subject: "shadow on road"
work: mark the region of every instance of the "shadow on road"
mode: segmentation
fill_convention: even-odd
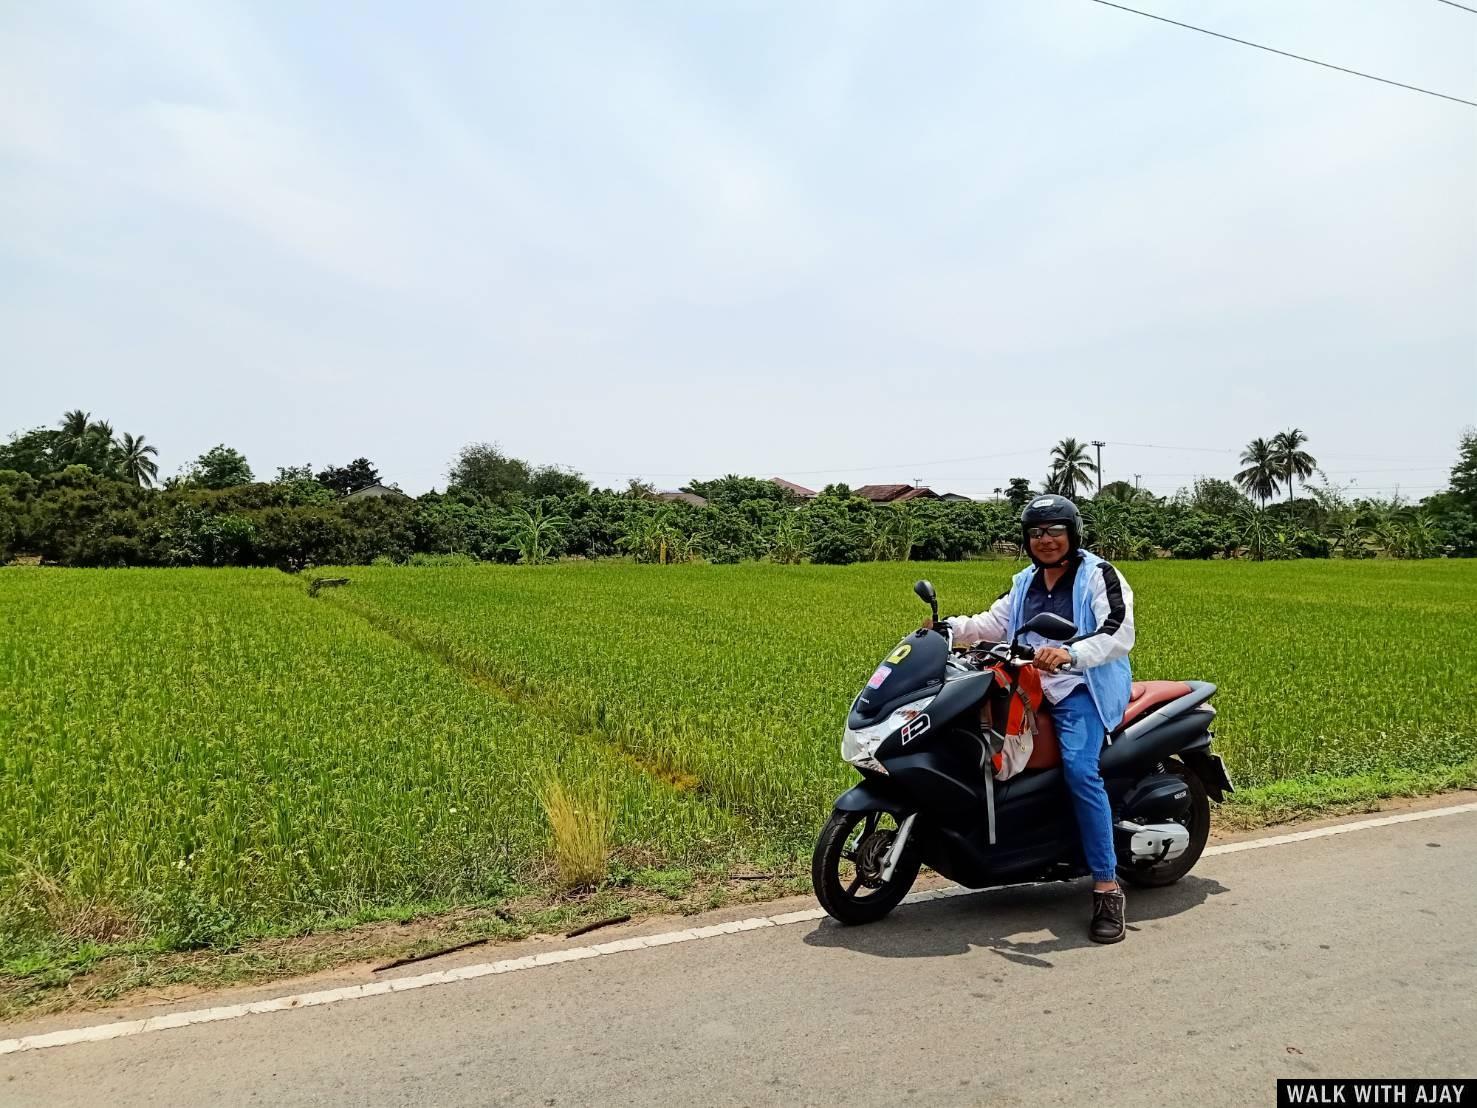
[[[889,958],[932,957],[965,953],[975,948],[989,949],[1013,963],[1038,968],[1054,968],[1045,955],[1093,945],[1086,934],[1092,900],[1086,880],[988,890],[972,895],[901,906],[885,919],[872,925],[845,927],[828,918],[803,939],[808,945],[839,948]],[[1147,922],[1175,916],[1229,890],[1217,881],[1190,875],[1171,887],[1156,889],[1128,889],[1128,924],[1130,932]]]

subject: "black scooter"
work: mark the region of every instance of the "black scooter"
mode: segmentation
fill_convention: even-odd
[[[1002,749],[1005,714],[1022,667],[1031,663],[1035,651],[1018,640],[1029,631],[1062,642],[1078,633],[1070,621],[1046,612],[1025,623],[1013,642],[956,649],[948,624],[940,624],[936,594],[928,581],[919,581],[914,590],[931,608],[935,627],[911,633],[881,663],[850,708],[841,757],[861,772],[863,781],[840,797],[814,848],[812,882],[822,908],[844,925],[880,920],[904,898],[923,865],[968,888],[1082,877],[1088,874],[1054,738],[1043,725],[1029,768],[1006,781],[995,781],[992,757]],[[1220,801],[1233,789],[1221,758],[1211,752],[1214,684],[1192,681],[1135,683],[1131,705],[1101,754],[1100,769],[1113,810],[1115,846],[1121,880],[1141,886],[1166,886],[1184,877],[1199,859],[1209,834],[1210,800]]]

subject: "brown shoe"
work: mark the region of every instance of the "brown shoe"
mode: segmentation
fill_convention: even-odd
[[[1095,942],[1107,944],[1122,941],[1126,935],[1125,914],[1126,897],[1120,888],[1106,892],[1093,891],[1094,908],[1090,928],[1090,938]]]

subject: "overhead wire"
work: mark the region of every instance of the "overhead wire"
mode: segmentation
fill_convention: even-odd
[[[1477,102],[1401,82],[1304,56],[1204,28],[1117,3],[1112,0],[1090,0],[1095,3],[1232,42],[1317,66],[1477,108]]]
[[[784,467],[770,467],[775,475],[810,476],[843,473],[859,473],[889,470],[896,473],[942,465],[994,460],[1031,455],[1046,457],[1050,455],[1051,446],[929,461],[890,462],[877,465],[839,466],[820,469],[792,469]],[[1443,471],[1449,468],[1449,460],[1405,456],[1332,454],[1322,456],[1328,460],[1427,461],[1438,464],[1421,466],[1339,470],[1324,470],[1331,475],[1345,476],[1363,473],[1417,473]],[[579,469],[579,472],[595,477],[635,475],[648,478],[681,478],[704,479],[724,476],[730,471],[656,471],[637,469],[603,471]],[[1174,445],[1107,441],[1104,445],[1176,452],[1200,452],[1222,454],[1237,454],[1236,448],[1187,447]],[[1140,477],[1192,477],[1205,475],[1203,471],[1140,471]],[[931,473],[927,477],[933,481],[964,481],[977,479],[980,474],[954,475]]]
[[[803,469],[775,468],[774,473],[785,473],[795,476],[807,476],[854,472],[868,472],[887,469],[898,471],[935,465],[981,461],[1020,456],[1049,454],[1050,446],[1022,450],[929,461],[891,462],[879,465],[842,466],[819,469]],[[636,469],[614,471],[580,470],[580,472],[595,476],[623,476],[634,473],[644,477],[688,477],[721,476],[725,474],[717,471],[695,473],[691,471],[659,472]]]

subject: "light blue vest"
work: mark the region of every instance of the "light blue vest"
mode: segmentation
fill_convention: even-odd
[[[1106,730],[1111,730],[1121,721],[1130,699],[1132,679],[1129,661],[1125,656],[1081,671],[1088,690]],[[1091,582],[1103,560],[1083,548],[1080,563],[1074,580],[1073,599],[1073,619],[1081,638],[1097,630],[1097,618],[1091,602]],[[1010,598],[1010,615],[1007,636],[1013,639],[1021,623],[1026,593],[1039,568],[1033,564],[1014,576]]]

